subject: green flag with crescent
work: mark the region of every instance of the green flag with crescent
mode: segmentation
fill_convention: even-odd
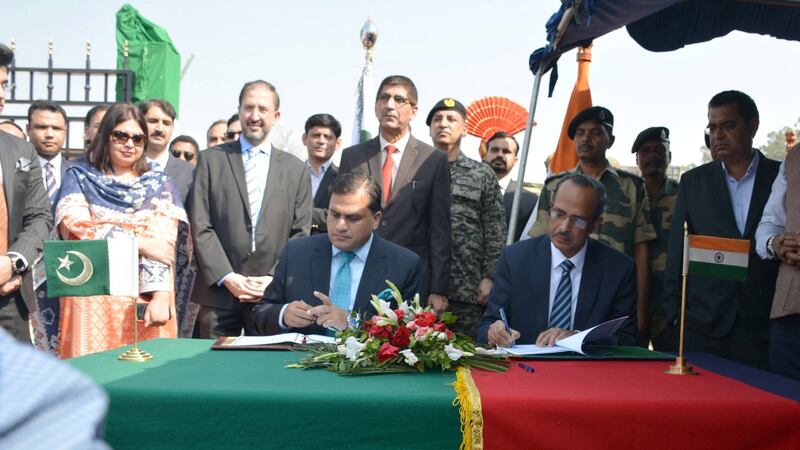
[[[47,282],[47,295],[51,297],[74,296],[78,297],[100,295],[138,296],[138,253],[135,239],[53,241],[44,241],[44,257]],[[108,256],[113,255],[113,260]]]

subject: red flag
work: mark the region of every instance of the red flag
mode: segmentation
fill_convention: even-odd
[[[568,136],[568,126],[574,116],[581,111],[592,106],[591,93],[589,85],[589,67],[591,60],[591,45],[587,47],[579,47],[577,55],[578,67],[578,75],[565,115],[560,136],[557,147],[552,157],[548,171],[550,174],[554,174],[572,169],[578,165],[578,159],[574,143]]]

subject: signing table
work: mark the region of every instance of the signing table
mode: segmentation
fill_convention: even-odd
[[[212,340],[155,340],[145,342],[140,346],[157,357],[143,364],[116,361],[121,349],[69,360],[70,364],[94,378],[109,393],[111,400],[106,432],[107,441],[115,448],[458,448],[462,435],[452,373],[398,374],[347,377],[320,370],[302,371],[283,367],[300,358],[298,353],[267,351],[210,351]],[[800,448],[800,402],[702,369],[697,378],[664,375],[665,361],[524,361],[536,371],[522,370],[515,361],[505,375],[474,370],[467,378],[473,395],[462,406],[472,431],[481,433],[471,443],[486,448]],[[790,390],[799,384],[788,382]]]

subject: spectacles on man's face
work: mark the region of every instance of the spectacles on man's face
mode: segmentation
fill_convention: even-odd
[[[705,129],[705,134],[710,136],[720,130],[727,134],[731,133],[737,129],[739,125],[739,120],[732,120],[730,121],[726,121],[719,124],[709,124]]]
[[[170,150],[173,156],[180,159],[184,159],[185,161],[189,161],[193,160],[195,156],[195,152],[188,151]],[[183,155],[183,158],[181,158],[181,155]]]
[[[230,131],[225,133],[225,137],[229,140],[238,139],[241,133],[242,132],[236,132]]]
[[[551,207],[549,212],[549,216],[552,221],[559,222],[566,220],[569,220],[570,224],[571,225],[578,229],[583,230],[587,228],[590,222],[586,219],[578,216],[567,215],[566,212],[557,208]]]
[[[386,93],[383,93],[378,96],[378,101],[381,103],[387,103],[391,99],[393,99],[395,103],[400,106],[407,105],[413,105],[410,99],[402,96],[398,94],[392,96]]]
[[[143,147],[146,141],[146,136],[140,133],[132,135],[126,132],[118,130],[111,131],[110,137],[112,142],[119,145],[124,145],[130,140],[132,140],[134,147]]]

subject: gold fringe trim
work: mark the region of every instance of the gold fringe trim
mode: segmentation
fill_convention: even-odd
[[[462,442],[459,450],[483,450],[483,421],[480,394],[471,375],[470,369],[465,367],[459,367],[456,373],[456,380],[453,384],[456,395],[453,405],[459,407],[462,437]]]

